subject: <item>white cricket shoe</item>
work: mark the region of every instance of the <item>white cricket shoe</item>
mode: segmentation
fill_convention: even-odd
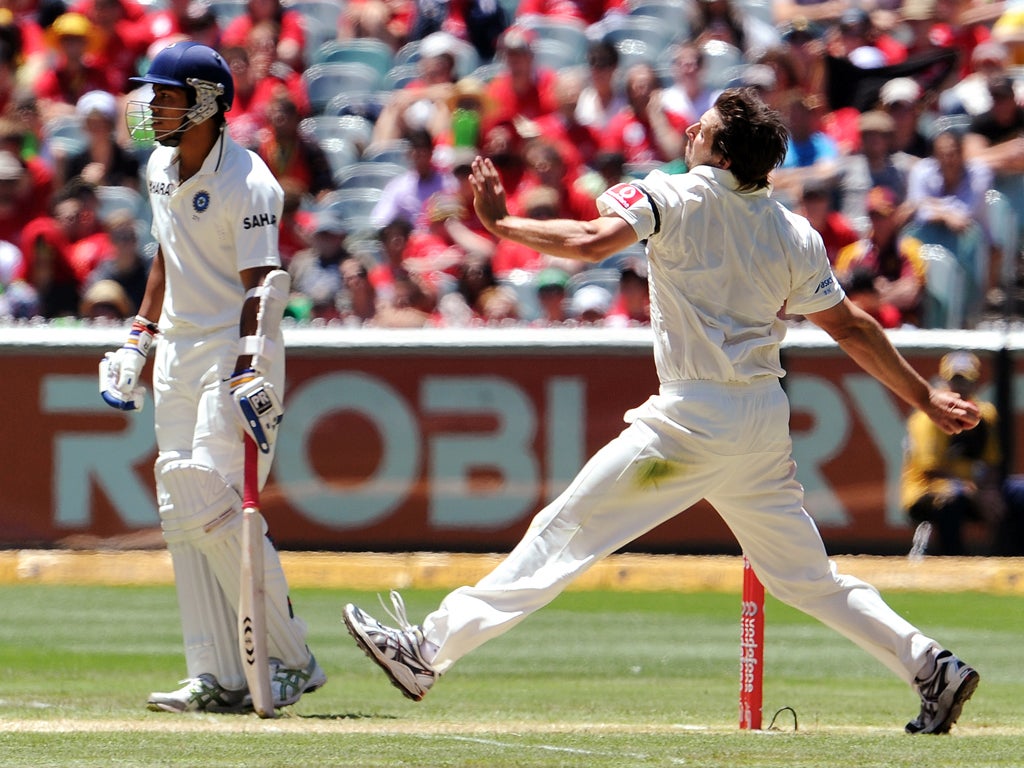
[[[192,711],[201,711],[221,713],[242,713],[252,708],[245,689],[237,690],[229,690],[221,686],[212,674],[204,673],[196,677],[182,681],[183,687],[171,692],[152,692],[147,701],[147,706],[150,710],[180,713]]]
[[[398,629],[385,626],[352,604],[345,605],[343,619],[348,631],[370,659],[381,667],[394,685],[408,698],[417,701],[422,700],[437,678],[437,674],[431,665],[423,657],[420,649],[423,639],[421,628],[410,624],[406,617],[404,602],[398,592],[392,590],[390,594],[395,612],[385,609],[402,628]]]
[[[279,708],[295,704],[303,694],[314,692],[323,686],[327,681],[326,675],[311,652],[309,663],[303,668],[287,668],[280,659],[270,658],[271,680],[271,689],[275,708]],[[247,697],[247,700],[251,707],[251,697]]]
[[[917,718],[906,725],[905,729],[909,734],[947,734],[960,715],[964,703],[971,698],[979,683],[980,675],[970,666],[956,657],[947,649],[936,655],[936,669],[927,679],[915,681],[922,703],[921,710]]]

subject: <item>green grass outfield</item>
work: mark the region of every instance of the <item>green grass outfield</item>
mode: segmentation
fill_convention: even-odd
[[[1024,667],[1020,651],[1024,630],[1024,607],[1020,594],[884,592],[895,609],[977,666],[983,681],[951,736],[908,737],[901,726],[918,711],[915,695],[871,658],[829,630],[769,598],[767,609],[765,726],[777,709],[793,708],[779,713],[775,731],[741,732],[737,729],[739,595],[727,592],[571,591],[506,635],[466,658],[418,705],[404,699],[346,635],[340,621],[341,606],[350,600],[379,615],[376,592],[301,587],[292,591],[297,610],[310,624],[310,643],[330,678],[327,686],[270,721],[247,716],[151,713],[143,705],[149,690],[170,688],[184,674],[174,590],[168,585],[125,586],[6,583],[0,586],[0,766],[204,766],[212,768],[243,766],[478,766],[482,768],[682,766],[801,768],[1024,766]],[[418,619],[441,599],[443,590],[405,590],[410,616]]]

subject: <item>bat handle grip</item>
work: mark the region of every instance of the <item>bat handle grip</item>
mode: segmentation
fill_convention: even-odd
[[[258,447],[251,436],[246,435],[244,439],[244,448],[245,452],[244,463],[243,492],[243,508],[259,508]]]

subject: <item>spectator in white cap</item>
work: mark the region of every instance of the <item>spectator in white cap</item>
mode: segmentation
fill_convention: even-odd
[[[458,77],[457,63],[459,50],[467,45],[447,32],[439,31],[428,35],[420,41],[417,65],[418,76],[400,87],[393,90],[376,121],[372,135],[372,142],[379,143],[400,139],[408,131],[428,128],[432,124],[434,116],[441,110],[447,111],[447,105],[453,93]]]
[[[988,86],[989,81],[993,76],[1006,75],[1009,62],[1009,56],[1006,46],[996,41],[990,40],[977,45],[971,56],[971,73],[941,94],[939,100],[939,109],[944,114],[953,114],[964,113],[974,116],[981,114],[991,109],[993,102]]]
[[[881,88],[879,96],[880,107],[892,117],[894,122],[892,149],[896,152],[904,152],[914,157],[921,158],[931,156],[931,141],[919,130],[919,119],[922,109],[923,90],[914,79],[906,77],[900,77],[888,81]]]
[[[612,306],[613,297],[610,291],[602,286],[592,283],[580,287],[573,295],[571,301],[571,312],[581,324],[596,325],[603,325]]]
[[[79,175],[96,186],[118,186],[129,187],[137,191],[140,187],[140,169],[138,159],[117,141],[116,132],[120,110],[116,97],[108,91],[94,90],[82,95],[76,105],[76,113],[82,122],[86,143],[84,148],[58,165],[62,182]]]

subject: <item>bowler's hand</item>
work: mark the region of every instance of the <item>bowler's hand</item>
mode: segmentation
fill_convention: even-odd
[[[930,400],[927,413],[934,423],[942,429],[946,434],[956,434],[974,428],[980,422],[980,413],[976,404],[963,399],[956,393],[939,389],[933,389],[930,394]]]
[[[470,179],[474,194],[474,207],[481,222],[488,230],[492,230],[494,223],[508,215],[507,207],[506,194],[497,170],[490,159],[478,157],[473,160]]]

